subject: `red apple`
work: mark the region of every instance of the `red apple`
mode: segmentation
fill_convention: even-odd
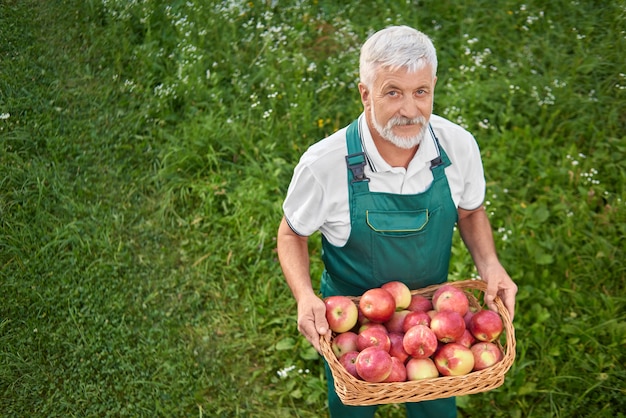
[[[456,376],[465,375],[471,372],[474,366],[474,356],[471,349],[457,343],[448,343],[441,347],[434,356],[434,361],[440,373],[445,376]]]
[[[403,340],[403,346],[405,350],[411,357],[418,358],[426,358],[431,356],[436,351],[438,343],[436,335],[429,327],[422,325],[415,325],[405,333]]]
[[[455,341],[456,342],[469,348],[476,342],[476,340],[469,330],[465,329],[463,334],[460,338]]]
[[[376,347],[368,347],[359,353],[356,360],[356,370],[358,374],[363,380],[374,383],[382,382],[390,375],[393,367],[392,358],[388,352]]]
[[[348,332],[341,333],[335,336],[332,342],[331,346],[333,351],[337,358],[339,358],[347,352],[352,351],[357,351],[357,339],[358,337],[356,333],[350,331],[346,331]]]
[[[396,310],[401,310],[405,309],[410,305],[412,297],[411,292],[407,285],[402,282],[398,281],[392,281],[386,283],[381,286],[381,288],[387,290],[394,298],[396,306]]]
[[[402,361],[396,357],[392,357],[392,370],[389,376],[382,382],[402,382],[406,381],[407,375],[406,367]]]
[[[443,285],[437,289],[433,295],[432,302],[433,306],[436,311],[441,311],[450,310],[458,312],[462,317],[467,313],[469,306],[469,301],[464,291],[452,285],[446,284],[448,285]]]
[[[393,296],[386,290],[381,288],[374,288],[366,291],[361,297],[359,303],[359,307],[365,317],[373,322],[379,323],[383,323],[389,320],[392,316],[396,309],[395,300]]]
[[[400,359],[404,363],[409,356],[405,350],[403,345],[404,333],[389,332],[390,345],[389,352],[391,356]]]
[[[502,360],[503,356],[502,352],[499,347],[495,344],[490,342],[480,342],[475,344],[470,348],[473,354],[474,358],[474,366],[473,370],[482,370],[492,366],[501,360]]]
[[[357,351],[361,351],[366,348],[374,346],[384,350],[388,352],[390,348],[391,343],[387,331],[383,328],[383,329],[376,327],[369,327],[362,331],[358,334],[356,342],[357,346]]]
[[[427,314],[430,316],[431,320],[437,312],[436,310],[432,309],[428,311],[427,310]]]
[[[405,318],[403,325],[403,332],[408,331],[412,326],[417,325],[424,325],[429,327],[431,322],[431,318],[426,312],[420,311],[413,311],[408,314]]]
[[[466,325],[466,328],[469,329],[470,327],[470,323],[471,319],[475,313],[475,311],[474,309],[470,307],[467,312],[463,317]]]
[[[412,295],[411,302],[407,308],[408,310],[415,311],[421,311],[426,312],[433,309],[433,306],[431,300],[425,296],[416,294]]]
[[[406,310],[401,310],[393,313],[392,317],[388,321],[383,324],[389,332],[403,332],[403,326],[405,319],[408,315],[413,312]]]
[[[473,315],[470,321],[470,331],[478,341],[492,342],[499,337],[503,330],[503,323],[501,317],[497,312],[489,310],[481,310]]]
[[[339,361],[347,371],[350,374],[358,379],[361,377],[357,374],[356,366],[356,360],[360,352],[355,351],[351,351],[343,354],[339,359]]]
[[[431,322],[430,327],[434,332],[438,340],[445,343],[453,342],[461,338],[465,329],[465,324],[462,316],[457,311],[440,311],[433,316]]]
[[[351,299],[346,296],[337,295],[328,297],[324,300],[326,307],[326,316],[330,329],[335,332],[340,333],[351,330],[356,324],[358,317],[358,309],[355,303]]]
[[[439,376],[439,372],[435,364],[431,358],[427,358],[421,359],[411,358],[406,364],[407,376],[407,380],[413,381],[430,378],[435,378]]]

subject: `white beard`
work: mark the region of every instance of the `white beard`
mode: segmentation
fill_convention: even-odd
[[[381,137],[398,147],[404,149],[410,149],[420,144],[426,135],[428,127],[428,120],[422,116],[411,119],[398,116],[391,118],[384,127],[378,123],[373,106],[371,106],[371,114],[372,124]],[[421,124],[422,127],[419,133],[413,136],[407,137],[398,136],[394,133],[392,128],[395,126],[411,125],[409,124]]]

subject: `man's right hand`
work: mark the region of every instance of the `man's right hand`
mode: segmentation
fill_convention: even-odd
[[[319,298],[313,290],[309,272],[308,237],[299,235],[293,231],[283,216],[277,235],[277,250],[282,269],[288,284],[297,302],[298,312],[298,330],[302,333],[318,352],[320,351],[320,335],[324,335],[329,332],[329,326],[326,317],[326,310],[324,302]]]
[[[314,295],[299,299],[298,304],[298,329],[314,347],[320,353],[320,336],[329,333],[329,326],[326,317],[326,308],[324,302],[318,297]]]

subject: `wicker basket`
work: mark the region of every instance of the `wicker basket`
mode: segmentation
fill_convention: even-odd
[[[347,405],[370,405],[396,403],[415,402],[472,394],[488,391],[496,388],[503,384],[505,375],[512,365],[515,357],[516,344],[513,326],[508,312],[499,297],[495,301],[497,309],[503,320],[505,345],[498,343],[503,353],[503,359],[492,367],[460,376],[447,376],[415,381],[384,383],[370,383],[356,378],[347,372],[334,355],[331,345],[333,336],[327,334],[321,338],[321,352],[328,363],[333,376],[335,389],[342,402]],[[466,291],[471,306],[477,308],[482,306],[475,295],[478,291],[484,293],[487,285],[481,280],[467,280],[455,282],[446,282]],[[431,297],[441,285],[436,285],[413,291],[412,293]],[[351,297],[358,304],[359,297]]]

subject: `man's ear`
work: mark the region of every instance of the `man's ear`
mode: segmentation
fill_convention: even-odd
[[[364,108],[367,108],[369,105],[369,97],[370,93],[368,88],[362,83],[359,83],[358,86],[361,99]]]

